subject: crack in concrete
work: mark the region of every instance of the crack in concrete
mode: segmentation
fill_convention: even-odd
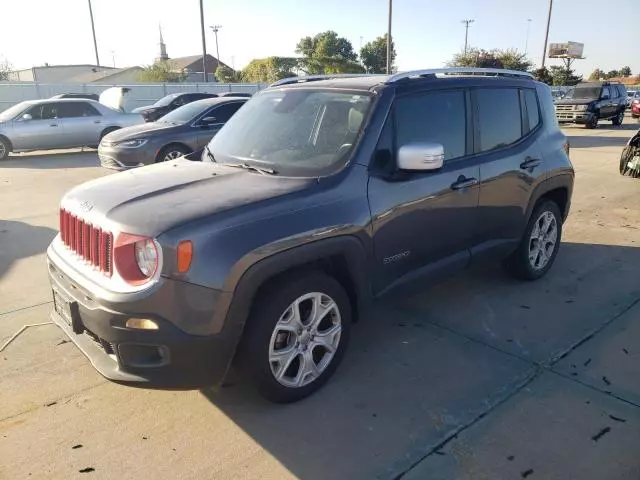
[[[48,301],[23,307],[17,309],[11,310],[4,312],[0,312],[0,316],[6,315],[37,307],[49,304],[51,304],[54,302],[51,300]]]

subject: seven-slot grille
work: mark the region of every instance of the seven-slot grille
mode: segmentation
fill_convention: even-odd
[[[575,106],[573,105],[556,105],[556,111],[573,111],[575,110]]]
[[[95,227],[63,209],[60,209],[60,229],[62,242],[70,249],[88,263],[93,266],[106,275],[110,277],[113,271],[112,249],[113,245],[113,234],[96,227]]]

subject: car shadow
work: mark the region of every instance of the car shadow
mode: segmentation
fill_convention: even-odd
[[[48,227],[36,226],[20,221],[16,221],[0,220],[0,280],[7,273],[14,262],[20,259],[30,257],[45,252],[48,246],[58,232]]]
[[[478,266],[441,284],[407,298],[383,301],[369,310],[353,328],[350,347],[340,368],[324,388],[301,402],[284,406],[269,403],[256,395],[244,375],[234,370],[225,387],[201,391],[205,397],[294,475],[304,479],[349,478],[397,478],[413,464],[434,451],[441,443],[484,414],[533,376],[540,365],[550,361],[603,326],[640,297],[637,268],[640,263],[640,248],[620,246],[564,243],[553,268],[546,277],[536,282],[521,282],[511,279],[497,266]]]
[[[6,159],[0,162],[0,169],[7,168],[35,169],[84,168],[99,166],[99,161],[97,157],[97,150],[88,148],[83,150],[79,150],[59,152],[54,151],[45,153],[36,152],[12,154]]]
[[[630,138],[624,137],[603,136],[593,135],[590,136],[568,135],[569,144],[571,149],[576,148],[612,147],[624,147]]]

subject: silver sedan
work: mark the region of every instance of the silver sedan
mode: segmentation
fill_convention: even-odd
[[[80,147],[85,146],[97,147],[104,135],[120,128],[145,123],[141,114],[124,113],[110,108],[96,101],[81,99],[47,99],[22,102],[0,113],[0,160],[6,158],[10,152]]]

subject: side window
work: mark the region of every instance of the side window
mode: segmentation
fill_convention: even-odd
[[[386,173],[392,173],[395,169],[395,165],[393,151],[393,143],[394,137],[393,130],[393,116],[389,115],[387,119],[380,135],[372,163],[372,167],[374,171]]]
[[[529,127],[529,131],[534,130],[540,122],[539,109],[538,105],[537,96],[535,90],[525,89],[523,93],[527,114]]]
[[[445,162],[464,156],[466,152],[466,118],[465,93],[461,90],[428,93],[399,98],[395,103],[396,133],[397,148],[407,144],[419,142],[435,142],[443,145],[445,153]]]
[[[618,85],[619,96],[625,98],[626,98],[627,94],[626,93],[626,88],[622,85]]]
[[[68,102],[60,104],[60,118],[78,118],[85,117],[100,116],[99,112],[92,106],[87,103],[83,102]]]
[[[602,99],[608,96],[610,99],[611,97],[611,92],[608,86],[604,86],[602,89],[601,96],[600,98]]]
[[[35,105],[25,112],[25,114],[29,114],[31,115],[33,120],[41,120],[42,118],[42,113],[43,105]]]
[[[234,103],[230,103],[224,104],[213,109],[208,112],[205,116],[211,116],[216,118],[216,123],[224,123],[228,121],[233,115],[244,103],[236,102]]]
[[[480,151],[484,152],[507,146],[517,141],[522,135],[521,114],[518,90],[514,88],[497,88],[493,89],[477,89],[476,96],[478,111],[478,123],[480,131]]]
[[[187,95],[182,95],[178,97],[172,102],[172,106],[176,107],[176,108],[184,105],[190,102],[187,99]]]
[[[59,108],[60,104],[56,103],[50,103],[42,105],[42,109],[41,118],[44,119],[52,119],[59,118]]]

